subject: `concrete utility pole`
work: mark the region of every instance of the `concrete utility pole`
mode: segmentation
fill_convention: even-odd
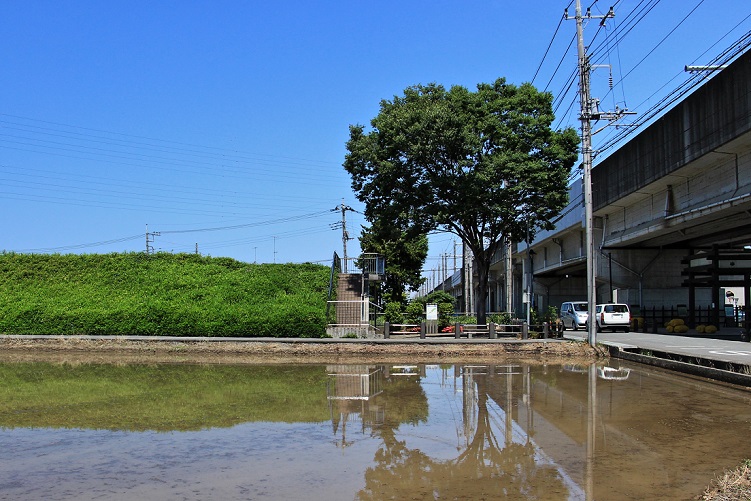
[[[346,273],[348,268],[348,264],[347,243],[348,240],[353,240],[353,237],[349,236],[346,226],[346,211],[354,211],[354,209],[344,203],[344,199],[342,199],[342,204],[334,208],[334,211],[341,211],[341,216],[342,218],[340,224],[342,231],[343,253],[343,261],[344,263],[342,271]],[[332,225],[332,228],[336,229],[340,226],[336,225]]]
[[[595,316],[596,294],[596,275],[594,245],[592,192],[591,179],[592,157],[592,133],[591,129],[592,109],[592,100],[590,96],[590,63],[585,51],[583,32],[583,19],[580,0],[576,0],[576,9],[574,18],[576,22],[578,49],[578,63],[580,82],[580,97],[583,177],[585,216],[585,231],[587,275],[587,291],[589,319],[588,324],[588,342],[594,347],[596,343],[596,327]],[[592,16],[588,8],[585,17],[589,19],[605,19],[615,16],[612,7],[607,14],[599,16]],[[567,21],[571,19],[566,10],[563,15]]]
[[[146,226],[146,250],[145,248],[146,255],[150,255],[149,254],[154,251],[153,246],[149,245],[154,242],[154,237],[156,236],[160,236],[160,232],[151,232],[151,234],[148,230],[148,223]]]

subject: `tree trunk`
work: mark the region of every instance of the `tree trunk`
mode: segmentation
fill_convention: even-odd
[[[487,303],[486,298],[488,288],[489,272],[489,260],[483,259],[481,260],[477,259],[477,268],[478,278],[477,287],[475,290],[475,308],[477,315],[477,324],[483,324],[487,323],[487,314],[486,307]]]

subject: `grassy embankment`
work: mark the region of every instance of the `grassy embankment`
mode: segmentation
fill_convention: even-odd
[[[159,254],[148,256],[142,253],[74,255],[35,255],[4,253],[0,255],[0,334],[217,336],[272,337],[325,337],[325,310],[328,287],[329,267],[310,264],[247,264],[227,258],[213,258],[190,254]]]

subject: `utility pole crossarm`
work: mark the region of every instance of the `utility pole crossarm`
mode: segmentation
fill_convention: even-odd
[[[354,212],[354,209],[344,203],[343,199],[341,204],[333,209],[335,211],[341,211],[341,226],[342,232],[343,254],[343,260],[344,266],[342,271],[346,273],[348,264],[347,245],[347,240],[353,240],[353,237],[350,237],[346,227],[346,212],[350,211]],[[335,229],[339,228],[339,224],[337,224]]]
[[[146,247],[145,251],[146,255],[150,254],[154,251],[153,246],[149,245],[154,242],[154,237],[158,236],[162,236],[160,232],[149,232],[148,229],[148,223],[146,226]]]

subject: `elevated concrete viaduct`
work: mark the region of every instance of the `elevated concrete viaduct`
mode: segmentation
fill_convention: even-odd
[[[750,51],[734,61],[659,119],[593,168],[592,177],[598,303],[615,300],[644,308],[680,305],[716,306],[716,311],[726,302],[721,287],[742,284],[748,302],[751,252],[744,247],[751,245],[751,55]],[[537,311],[572,300],[586,300],[586,281],[582,191],[581,182],[571,185],[570,203],[553,231],[541,232],[530,245],[519,243],[512,246],[512,268],[500,257],[493,267],[489,311],[503,311],[509,301],[518,314],[524,311],[523,292],[531,291]],[[712,249],[731,256],[689,287],[689,256]],[[507,301],[506,275],[512,276],[512,299]]]

